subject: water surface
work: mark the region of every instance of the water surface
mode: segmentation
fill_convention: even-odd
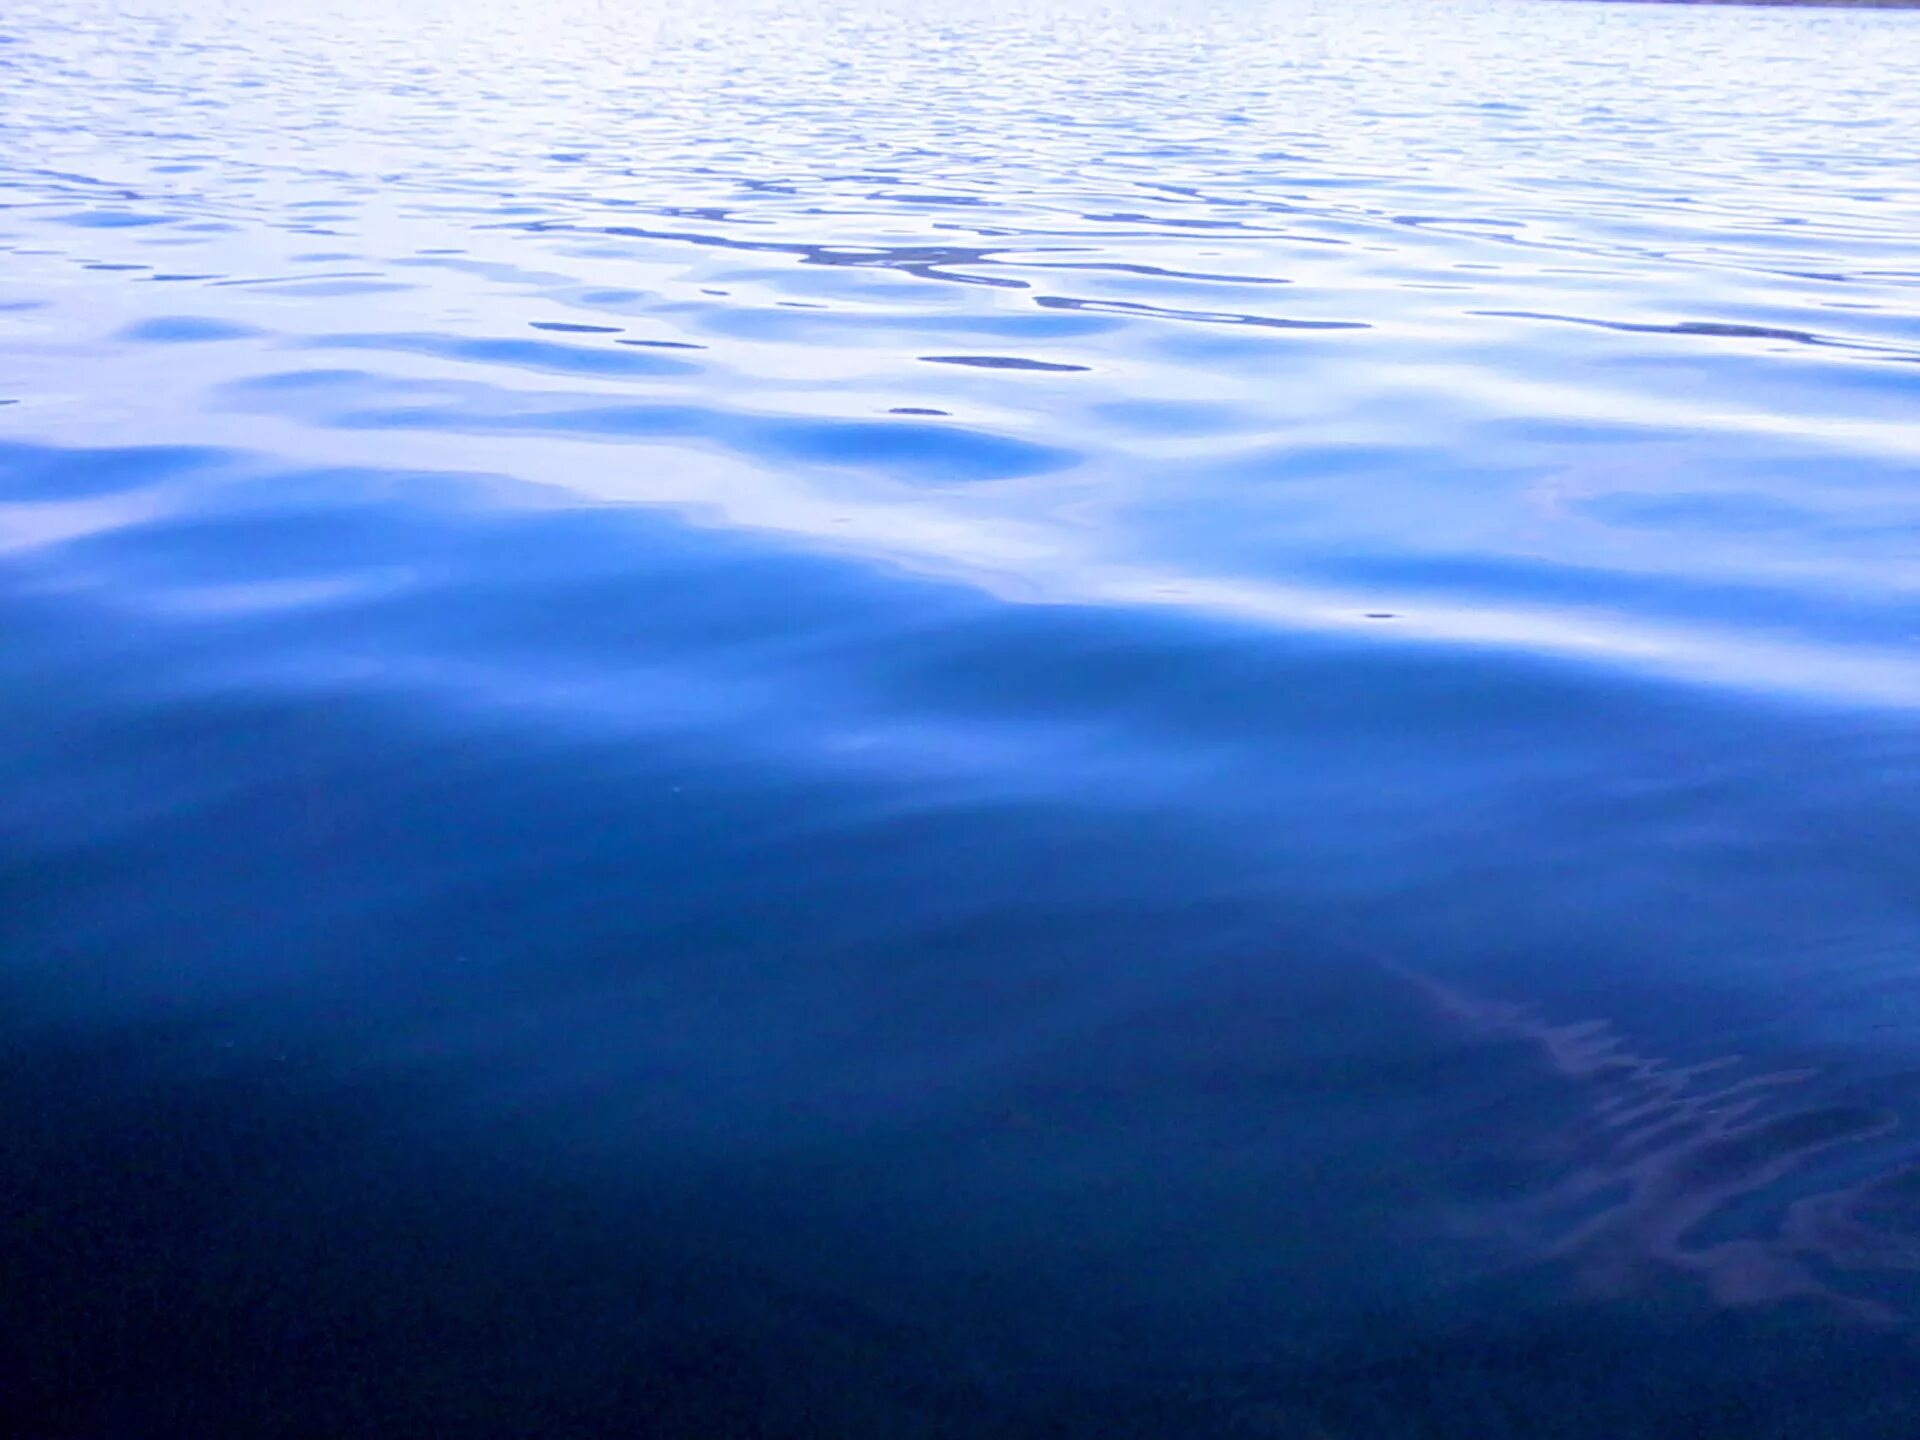
[[[1920,525],[1920,17],[1900,13],[1526,3],[912,4],[368,3],[25,2],[0,17],[0,1030],[7,1381],[35,1435],[1672,1437],[1911,1437],[1919,1295]]]

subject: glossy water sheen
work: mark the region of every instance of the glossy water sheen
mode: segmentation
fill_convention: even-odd
[[[1095,4],[656,6],[646,0],[308,5],[23,0],[0,15],[0,973],[7,1381],[35,1436],[1366,1437],[1910,1437],[1919,1431],[1920,1111],[1920,14],[1523,3]]]

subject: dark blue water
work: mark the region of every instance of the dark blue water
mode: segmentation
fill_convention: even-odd
[[[1920,1418],[1920,14],[1545,3],[728,4],[23,0],[0,13],[0,1338],[12,1432],[30,1437],[1278,1437],[1320,1440],[1914,1437]]]

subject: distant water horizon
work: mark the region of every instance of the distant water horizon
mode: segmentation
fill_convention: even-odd
[[[1008,0],[941,14],[887,0],[746,0],[696,11],[622,0],[223,5],[210,0],[25,1],[0,17],[0,1360],[0,1388],[29,1440],[142,1436],[1445,1440],[1909,1440],[1920,1431],[1920,986],[1920,27],[1890,8],[1621,4]]]

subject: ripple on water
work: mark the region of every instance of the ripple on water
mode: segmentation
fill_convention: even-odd
[[[207,342],[257,337],[267,333],[254,326],[210,317],[171,316],[154,318],[136,323],[121,331],[118,338],[134,342],[173,344]]]
[[[1920,35],[1907,15],[1721,6],[1166,5],[690,6],[355,0],[314,7],[14,0],[0,114],[0,924],[0,1100],[10,1168],[0,1273],[29,1275],[8,1398],[33,1433],[247,1433],[327,1399],[341,1428],[687,1436],[1360,1436],[1910,1440],[1920,1298],[1915,855],[1920,853],[1920,431],[1915,431]]]
[[[130,229],[175,224],[183,217],[118,209],[98,209],[73,212],[57,217],[57,223],[76,228],[89,229]]]
[[[237,452],[206,446],[133,446],[78,450],[0,441],[0,474],[4,474],[4,486],[0,488],[0,506],[123,494],[195,476],[202,477],[231,469],[243,459]]]
[[[923,362],[985,369],[1059,373],[1085,372],[1093,368],[1085,365],[1046,361],[1022,357],[983,355],[924,355],[917,358]]]
[[[564,374],[623,376],[675,376],[695,374],[698,368],[685,362],[577,345],[512,338],[470,338],[423,333],[409,334],[332,335],[304,342],[313,349],[386,350],[468,362],[479,365]]]
[[[296,415],[311,422],[351,430],[408,430],[462,434],[515,434],[607,439],[680,439],[713,444],[750,458],[877,470],[903,483],[920,485],[1012,479],[1058,472],[1080,462],[1072,451],[972,427],[755,414],[746,410],[671,403],[613,403],[547,392],[525,392],[479,382],[400,380],[372,371],[306,370],[259,376],[227,385],[226,393],[239,408]],[[537,342],[500,342],[541,349]]]

